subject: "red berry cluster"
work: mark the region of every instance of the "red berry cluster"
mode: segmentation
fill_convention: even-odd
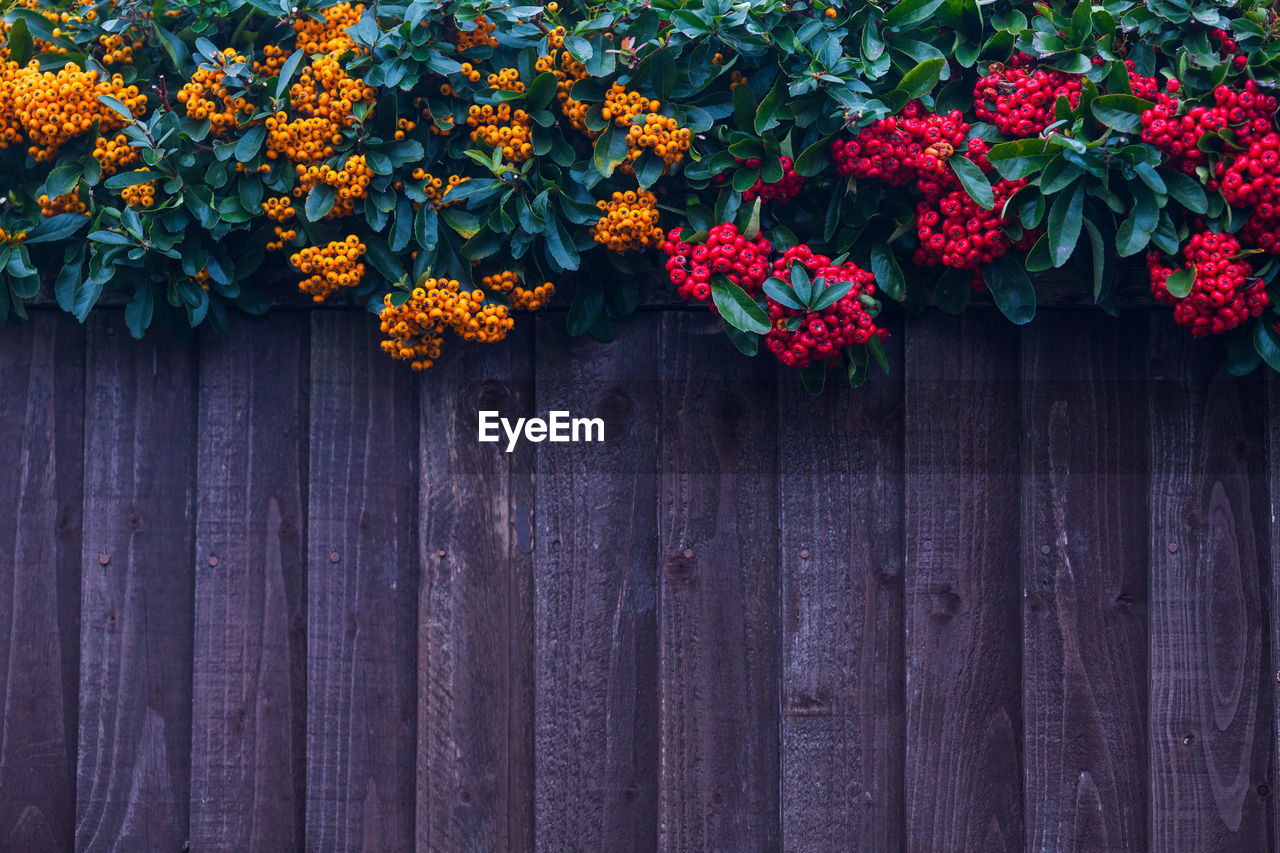
[[[917,206],[916,224],[919,243],[913,261],[920,266],[942,265],[962,270],[974,270],[1005,255],[1014,244],[1002,230],[1003,221],[1000,214],[1009,197],[1027,182],[1021,180],[1000,180],[994,185],[995,205],[992,210],[985,210],[972,200],[963,189],[953,189],[935,200],[921,201]]]
[[[1141,138],[1163,152],[1171,165],[1190,175],[1195,175],[1196,167],[1208,164],[1207,154],[1199,149],[1199,142],[1205,134],[1230,128],[1235,132],[1238,144],[1247,145],[1274,129],[1273,118],[1276,107],[1276,98],[1260,93],[1253,80],[1247,80],[1241,92],[1224,85],[1214,88],[1214,106],[1194,106],[1179,116],[1180,100],[1172,94],[1158,94],[1155,107],[1141,114]],[[1178,90],[1171,80],[1167,88],[1171,93]]]
[[[1044,69],[1033,70],[996,63],[990,67],[988,75],[980,79],[974,90],[974,108],[976,117],[992,123],[1006,136],[1028,137],[1037,135],[1054,121],[1053,112],[1055,101],[1064,95],[1073,108],[1078,105],[1082,85],[1080,76]]]
[[[963,145],[969,129],[960,112],[953,111],[945,115],[929,114],[916,100],[907,104],[899,115],[877,120],[851,140],[834,140],[830,150],[839,175],[860,178],[876,178],[892,186],[900,186],[919,183],[922,192],[935,194],[952,177],[946,163],[956,149]]]
[[[773,265],[773,275],[789,280],[792,265],[798,263],[805,267],[813,280],[822,278],[829,287],[834,283],[852,282],[853,286],[848,293],[822,311],[816,312],[790,308],[768,299],[769,316],[773,327],[765,339],[766,346],[782,364],[793,367],[803,367],[817,363],[832,364],[844,348],[867,343],[874,336],[881,340],[888,338],[888,331],[877,327],[873,318],[859,298],[863,295],[871,296],[875,292],[874,275],[849,262],[833,267],[830,257],[812,252],[809,246],[801,244],[787,250]],[[796,317],[803,318],[794,330],[790,326]]]
[[[719,272],[751,295],[759,294],[769,273],[768,256],[772,250],[769,241],[761,234],[751,241],[741,235],[734,223],[724,223],[710,229],[705,243],[692,245],[680,239],[681,228],[672,229],[661,246],[668,258],[666,266],[670,280],[682,298],[706,301],[711,299],[710,279]]]
[[[776,182],[766,183],[761,176],[754,185],[743,192],[743,199],[747,202],[754,202],[758,197],[766,202],[774,202],[778,204],[785,204],[796,197],[802,189],[804,180],[795,170],[791,157],[781,156],[780,160],[784,176]],[[760,160],[754,157],[746,160],[734,158],[740,163],[744,164],[749,168],[760,168]]]
[[[1207,232],[1193,234],[1182,253],[1185,259],[1182,269],[1194,270],[1195,279],[1190,292],[1185,298],[1179,299],[1169,293],[1165,282],[1177,269],[1165,265],[1159,252],[1149,252],[1147,258],[1152,291],[1158,301],[1175,305],[1175,322],[1190,327],[1193,335],[1199,337],[1222,334],[1263,313],[1270,302],[1260,280],[1249,281],[1252,271],[1248,264],[1235,258],[1241,250],[1240,242],[1232,235]]]
[[[1229,32],[1219,28],[1210,30],[1210,36],[1217,42],[1219,56],[1223,58],[1234,55],[1232,60],[1233,66],[1236,70],[1241,70],[1248,64],[1248,57],[1242,54],[1237,55],[1238,45],[1232,38]]]

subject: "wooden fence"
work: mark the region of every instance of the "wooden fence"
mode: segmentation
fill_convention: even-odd
[[[1218,348],[1192,343],[1165,312],[1109,317],[1060,309],[1020,331],[990,312],[928,317],[894,333],[891,376],[814,400],[767,358],[740,359],[703,312],[645,311],[608,346],[565,338],[562,314],[525,321],[507,346],[452,346],[441,366],[420,377],[383,360],[369,315],[341,310],[283,311],[266,320],[235,319],[229,337],[132,342],[112,309],[81,328],[57,312],[37,310],[26,327],[0,329],[0,555],[0,849],[493,851],[1274,850],[1280,578],[1274,503],[1280,499],[1280,385],[1221,374]],[[606,419],[604,444],[525,444],[510,454],[475,439],[480,408],[521,416],[561,409]]]

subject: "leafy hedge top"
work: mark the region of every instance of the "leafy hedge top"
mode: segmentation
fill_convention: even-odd
[[[856,385],[881,356],[878,317],[886,301],[920,311],[931,288],[941,308],[960,311],[974,292],[987,291],[1014,323],[1035,315],[1034,273],[1075,262],[1095,301],[1109,311],[1116,258],[1147,252],[1153,291],[1194,334],[1226,334],[1235,371],[1280,362],[1269,287],[1280,251],[1280,167],[1275,136],[1276,23],[1265,4],[1175,0],[1028,3],[931,0],[853,4],[778,0],[519,5],[462,2],[344,3],[238,0],[160,2],[19,0],[3,14],[0,71],[0,318],[20,318],[47,273],[59,304],[83,320],[107,289],[125,292],[129,329],[138,337],[154,321],[176,331],[206,322],[225,328],[228,305],[259,313],[271,303],[269,266],[289,271],[312,298],[359,300],[380,315],[388,353],[422,369],[438,359],[446,333],[477,341],[500,341],[520,310],[534,310],[571,284],[570,331],[603,338],[638,305],[643,274],[662,266],[679,294],[714,306],[738,348],[754,354],[760,339],[816,389],[838,363]]]

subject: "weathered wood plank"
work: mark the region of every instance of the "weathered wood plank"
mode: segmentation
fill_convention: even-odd
[[[659,632],[661,657],[662,769],[659,808],[659,848],[663,850],[771,850],[779,848],[779,670],[777,446],[777,370],[766,354],[753,361],[741,358],[724,337],[717,320],[702,314],[670,313],[662,317],[660,352],[662,379]]]
[[[192,689],[194,472],[196,460],[196,364],[193,346],[156,335],[141,343],[130,339],[119,312],[99,312],[89,323],[86,389],[85,465],[79,742],[76,849],[179,849],[188,840]]]
[[[318,312],[311,314],[311,334],[308,531],[306,846],[310,849],[410,850],[414,847],[418,561],[417,536],[417,407],[413,375],[391,364],[376,347],[377,328],[367,315]]]
[[[907,849],[992,851],[1021,849],[1023,839],[1020,582],[1019,561],[1018,370],[1017,333],[1002,316],[975,313],[956,318],[932,312],[906,329],[905,554],[907,760],[905,785]]]
[[[1022,334],[1023,493],[1022,497],[1023,679],[1027,848],[1039,850],[1147,850],[1147,503],[1148,499],[1146,406],[1143,391],[1146,345],[1146,317],[1120,319],[1059,313],[1044,314]]]
[[[1264,674],[1264,682],[1270,695],[1272,714],[1270,734],[1272,743],[1271,756],[1271,775],[1265,788],[1258,789],[1258,794],[1269,796],[1273,801],[1270,805],[1272,839],[1280,839],[1280,809],[1275,806],[1274,799],[1277,795],[1277,774],[1280,770],[1280,375],[1267,372],[1265,380],[1267,398],[1266,435],[1267,480],[1270,514],[1265,568],[1267,605],[1270,618],[1270,671]],[[1258,369],[1266,371],[1265,364]]]
[[[305,763],[306,642],[305,619],[305,527],[307,454],[308,318],[299,314],[280,314],[267,321],[241,318],[224,338],[206,334],[201,340],[195,577],[191,834],[192,849],[293,850],[302,848]]]
[[[1268,619],[1262,589],[1270,576],[1261,547],[1268,523],[1264,422],[1264,389],[1260,375],[1242,380],[1225,375],[1220,352],[1193,339],[1165,314],[1157,314],[1151,324],[1150,447],[1152,481],[1150,512],[1150,748],[1152,848],[1167,851],[1272,850],[1271,797],[1260,796],[1258,785],[1271,782],[1273,714],[1268,659]]]
[[[891,358],[891,375],[876,374],[861,389],[849,389],[842,371],[831,371],[824,396],[813,399],[789,371],[783,376],[779,409],[782,653],[781,797],[783,850],[897,850],[903,848],[904,696],[902,503],[903,369],[900,332],[886,344]]]
[[[83,479],[84,342],[82,330],[71,317],[36,311],[24,327],[4,329],[4,369],[0,371],[0,470],[7,472],[7,487],[0,490],[0,688],[3,692],[4,735],[0,745],[0,849],[30,851],[72,850],[74,843],[79,641],[81,533]]]
[[[601,418],[605,425],[605,444],[544,444],[538,449],[536,585],[537,605],[537,825],[540,850],[648,851],[657,849],[659,744],[657,676],[657,519],[659,386],[658,322],[620,325],[617,340],[608,345],[569,340],[562,315],[538,320],[537,395],[540,413],[561,409],[576,417]]]
[[[533,850],[533,627],[532,576],[534,520],[532,444],[507,455],[502,446],[477,441],[477,411],[492,408],[513,419],[533,415],[533,323],[526,319],[501,345],[481,346],[454,342],[440,363],[424,374],[420,386],[421,519],[420,528],[422,578],[418,599],[418,656],[417,841],[419,851],[524,851]]]

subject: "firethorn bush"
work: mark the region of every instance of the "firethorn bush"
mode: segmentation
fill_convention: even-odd
[[[1093,303],[1114,313],[1117,267],[1141,275],[1190,335],[1224,338],[1234,373],[1280,362],[1275,274],[1280,267],[1280,126],[1277,122],[1278,23],[1268,3],[1203,0],[882,0],[857,4],[811,0],[495,3],[290,0],[0,0],[0,319],[24,319],[27,301],[49,297],[81,320],[105,297],[123,304],[130,332],[227,325],[230,307],[257,314],[292,290],[314,301],[351,301],[377,314],[386,354],[421,370],[442,359],[447,340],[500,342],[524,313],[563,299],[570,332],[606,339],[642,300],[642,286],[663,286],[720,316],[730,341],[749,356],[763,347],[817,391],[836,367],[856,386],[885,361],[886,306],[917,314],[931,301],[947,312],[989,299],[1015,324],[1034,318],[1037,275],[1072,264]]]

